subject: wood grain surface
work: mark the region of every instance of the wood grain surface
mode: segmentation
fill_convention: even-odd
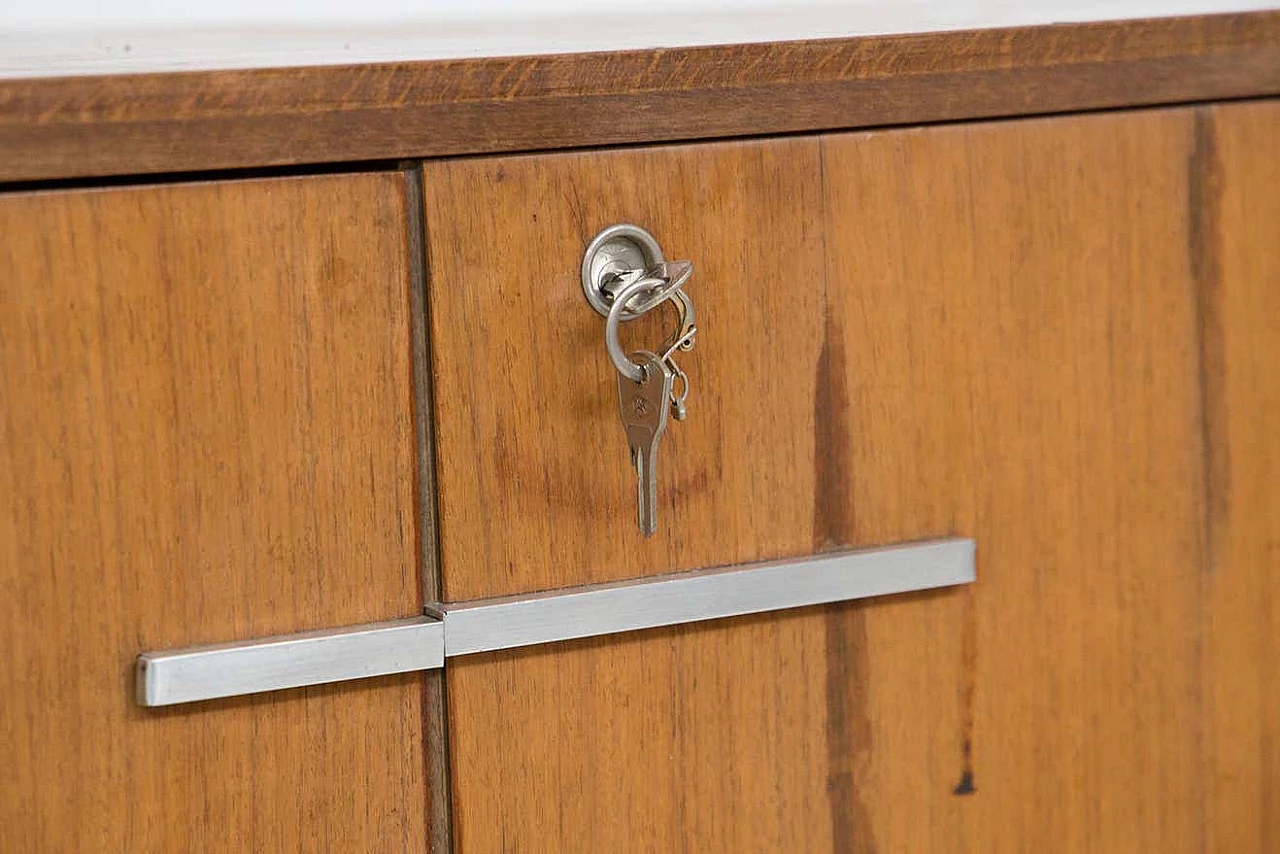
[[[354,66],[0,81],[0,181],[10,181],[425,157],[839,129],[1280,94],[1280,11],[1243,14],[783,43]]]
[[[808,552],[813,508],[813,456],[814,373],[822,341],[822,193],[819,151],[811,139],[762,144],[691,146],[608,154],[572,154],[427,163],[424,172],[436,425],[443,598],[456,601]],[[603,321],[585,302],[578,274],[585,245],[598,230],[619,221],[640,222],[656,236],[669,258],[696,259],[690,287],[702,332],[695,350],[679,359],[692,381],[688,421],[671,422],[659,450],[659,534],[646,542],[636,529],[636,478],[617,411],[616,373],[604,350]],[[658,347],[673,320],[665,311],[622,331],[630,346]]]
[[[1259,614],[1207,638],[1208,496],[1200,352],[1206,162],[1195,111],[1182,109],[766,141],[427,164],[425,178],[445,598],[455,600],[770,557],[955,534],[978,538],[978,580],[974,587],[451,660],[448,673],[455,843],[459,850],[1200,851],[1238,820],[1269,821],[1270,759],[1274,699],[1256,685],[1274,663]],[[586,307],[576,278],[582,247],[599,228],[622,219],[650,227],[670,257],[692,258],[701,339],[682,363],[693,381],[689,421],[670,426],[659,461],[660,531],[646,543],[634,527],[634,497],[599,318]],[[1218,610],[1230,621],[1264,582],[1268,571],[1249,564]],[[1275,108],[1236,142],[1264,160]],[[1268,168],[1240,158],[1239,179],[1263,194]],[[1238,561],[1268,547],[1268,524],[1255,521]],[[1242,712],[1229,707],[1233,680],[1248,682],[1256,700]],[[1239,332],[1240,347],[1263,347],[1265,326]],[[1231,445],[1268,442],[1260,420]],[[1236,714],[1254,729],[1215,740]],[[1275,249],[1251,243],[1237,252],[1243,263]],[[1216,691],[1227,708],[1205,717],[1203,703]]]
[[[1210,851],[1273,851],[1280,847],[1280,582],[1280,294],[1280,151],[1275,143],[1280,132],[1280,103],[1270,102],[1197,112],[1197,188],[1205,209],[1197,227],[1196,272],[1201,285],[1205,350],[1205,408],[1208,442],[1208,526],[1205,624],[1206,650],[1205,721],[1212,753],[1206,767],[1210,788]]]
[[[399,173],[0,196],[0,571],[0,851],[405,851],[426,849],[422,679],[415,674],[154,710],[133,703],[133,661],[141,651],[420,614],[409,330],[409,269],[404,180]]]
[[[830,412],[839,427],[829,460],[845,475],[833,515],[837,532],[878,541],[954,529],[977,537],[980,581],[965,595],[931,608],[896,603],[866,610],[866,642],[852,641],[874,675],[863,685],[849,684],[846,698],[869,722],[864,769],[853,776],[859,807],[849,825],[879,850],[969,850],[1200,851],[1203,833],[1199,648],[1203,492],[1195,288],[1189,269],[1191,117],[1182,110],[838,138],[826,142],[829,339],[839,342],[831,381],[846,394]],[[914,698],[957,696],[958,716],[948,721]],[[940,629],[949,657],[920,655]],[[936,679],[907,683],[925,661]],[[932,750],[920,748],[921,732],[934,731]],[[949,628],[946,607],[961,611]]]

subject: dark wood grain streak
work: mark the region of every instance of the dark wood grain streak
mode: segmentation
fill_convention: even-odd
[[[863,603],[845,603],[824,608],[826,745],[828,766],[826,790],[830,819],[830,850],[871,854],[875,849],[870,819],[863,798],[871,728],[865,699],[870,686],[866,622]],[[814,451],[814,549],[830,549],[850,540],[855,517],[852,496],[844,485],[856,474],[852,452],[844,437],[850,430],[853,417],[848,400],[845,346],[838,325],[830,315],[824,280],[823,310],[825,321],[823,345],[817,359],[813,415]]]
[[[852,128],[1258,96],[1280,92],[1280,12],[798,42],[566,55],[327,67],[0,81],[0,182],[518,151]]]

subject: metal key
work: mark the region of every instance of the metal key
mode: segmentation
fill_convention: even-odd
[[[657,499],[656,465],[659,440],[666,426],[674,376],[658,355],[648,351],[637,351],[629,357],[641,366],[644,376],[638,383],[621,374],[618,375],[619,410],[626,432],[632,463],[636,471],[638,486],[638,520],[640,529],[647,538],[656,531]]]

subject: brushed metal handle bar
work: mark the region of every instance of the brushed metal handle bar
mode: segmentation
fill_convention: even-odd
[[[425,617],[144,654],[137,658],[137,701],[143,706],[158,706],[443,667],[447,657],[609,634],[964,584],[975,581],[975,543],[972,539],[954,538],[703,570],[527,594],[429,606]]]

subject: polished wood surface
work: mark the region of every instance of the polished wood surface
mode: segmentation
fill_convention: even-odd
[[[1276,143],[1280,129],[1280,102],[1206,109],[1197,114],[1197,188],[1206,212],[1198,223],[1195,270],[1201,285],[1205,356],[1205,415],[1209,440],[1207,497],[1209,509],[1205,586],[1206,728],[1209,735],[1210,851],[1272,851],[1280,849],[1280,559],[1280,331],[1280,155]]]
[[[139,708],[133,700],[133,661],[140,651],[420,614],[410,353],[408,223],[403,176],[384,173],[2,196],[0,202],[0,568],[0,851],[394,851],[426,849],[422,678],[409,675],[155,710]]]
[[[1177,109],[766,141],[427,164],[424,175],[439,461],[441,561],[445,598],[455,600],[761,558],[954,534],[978,538],[978,580],[974,587],[451,660],[448,673],[455,843],[460,851],[533,850],[913,851],[968,850],[1202,851],[1210,839],[1253,841],[1216,850],[1267,850],[1253,830],[1271,821],[1272,637],[1263,555],[1276,522],[1265,500],[1235,514],[1238,569],[1213,601],[1209,533],[1221,424],[1204,416],[1201,249],[1251,213],[1250,196],[1210,192],[1202,113]],[[634,527],[634,495],[599,318],[587,308],[576,276],[583,245],[613,220],[649,226],[671,257],[692,258],[701,339],[681,363],[693,380],[689,421],[670,426],[659,458],[660,532],[647,543]],[[1244,366],[1232,388],[1255,409],[1269,405],[1268,314],[1255,318],[1275,255],[1265,218],[1232,238],[1241,277],[1239,330],[1223,322],[1224,352]],[[1275,106],[1221,107],[1213,125],[1235,118],[1213,156],[1233,159],[1239,194],[1268,192]],[[1272,442],[1262,417],[1232,429],[1231,454]],[[1264,467],[1232,488],[1268,492]],[[1249,703],[1229,702],[1243,683]]]
[[[804,553],[810,549],[813,512],[814,374],[822,341],[822,230],[814,215],[822,206],[819,151],[811,139],[763,144],[689,146],[605,155],[575,154],[428,163],[424,167],[436,429],[443,598],[454,601]],[[678,358],[693,383],[686,422],[671,422],[659,447],[659,534],[646,542],[636,530],[636,478],[617,411],[616,373],[604,349],[604,320],[588,308],[578,278],[584,246],[600,229],[619,221],[642,223],[658,238],[668,258],[697,259],[691,286],[701,331],[695,350]],[[625,340],[652,349],[667,335],[665,311],[623,331]]]
[[[1257,13],[765,44],[356,66],[0,81],[0,181],[13,181],[489,153],[865,127],[1280,94],[1280,12]]]
[[[979,543],[978,584],[957,598],[917,605],[896,602],[866,609],[865,633],[849,643],[873,674],[865,683],[847,685],[846,702],[866,715],[867,736],[853,770],[851,830],[886,850],[951,850],[961,838],[970,850],[1198,851],[1203,833],[1199,639],[1203,494],[1195,288],[1189,272],[1191,118],[1185,110],[843,137],[826,142],[828,285],[836,427],[828,464],[844,475],[832,515],[836,535],[889,541],[950,529],[973,534]]]

